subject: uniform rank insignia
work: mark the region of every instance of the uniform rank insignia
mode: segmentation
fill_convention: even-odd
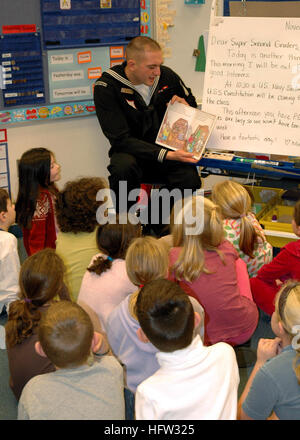
[[[128,88],[121,88],[121,93],[124,93],[133,94],[134,92],[132,89]]]

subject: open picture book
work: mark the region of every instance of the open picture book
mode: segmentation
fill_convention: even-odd
[[[194,158],[200,160],[204,152],[208,139],[212,132],[217,116],[178,102],[173,103],[175,104],[169,104],[160,127],[156,140],[156,143],[167,148],[174,150],[181,149],[193,153]]]

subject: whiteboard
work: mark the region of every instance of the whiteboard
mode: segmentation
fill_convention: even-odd
[[[274,154],[287,154],[291,156],[300,156],[300,18],[227,17],[213,17],[210,25],[203,95],[202,109],[218,116],[216,125],[207,145],[209,149],[227,150]]]

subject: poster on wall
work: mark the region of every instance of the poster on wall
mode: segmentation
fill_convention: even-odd
[[[141,18],[140,16],[141,24],[141,35],[151,37],[151,9],[150,0],[141,0],[140,4],[141,12]]]
[[[7,137],[7,133],[6,129],[0,129],[0,188],[4,188],[8,191],[10,195],[10,180],[9,169],[8,154]]]
[[[300,140],[299,136],[300,124],[300,18],[222,17],[215,17],[210,30],[202,109],[217,115],[218,119],[213,133],[209,140],[207,147],[212,149],[279,154],[285,153],[291,156],[300,156]]]

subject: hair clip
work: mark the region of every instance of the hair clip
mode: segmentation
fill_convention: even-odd
[[[140,289],[144,287],[144,284],[140,284],[139,287]]]
[[[113,259],[113,258],[109,256],[107,256],[107,260],[111,261],[112,263]]]
[[[24,298],[25,303],[30,303],[33,301],[29,298]]]

